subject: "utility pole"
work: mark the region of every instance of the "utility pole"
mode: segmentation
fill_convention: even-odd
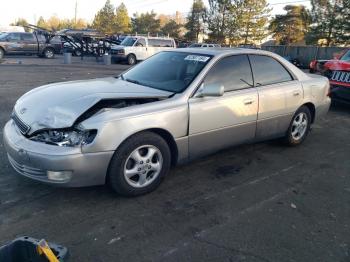
[[[77,9],[78,5],[77,0],[76,0],[75,7],[75,11],[74,22],[75,26],[77,22]]]

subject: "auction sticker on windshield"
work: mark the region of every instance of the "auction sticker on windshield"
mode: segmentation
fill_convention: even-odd
[[[191,55],[190,55],[189,55],[184,59],[190,61],[206,62],[211,58],[208,56]]]

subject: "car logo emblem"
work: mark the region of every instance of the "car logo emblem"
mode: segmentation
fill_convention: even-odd
[[[22,108],[20,111],[20,114],[24,114],[27,110],[26,108]]]

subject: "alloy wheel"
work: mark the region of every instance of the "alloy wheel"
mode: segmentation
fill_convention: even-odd
[[[159,149],[152,145],[145,145],[137,148],[130,154],[125,163],[124,170],[124,175],[125,179],[130,186],[137,188],[142,188],[147,186],[151,184],[159,175],[162,169],[163,162],[163,158],[161,153]]]

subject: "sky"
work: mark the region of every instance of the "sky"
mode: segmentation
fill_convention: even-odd
[[[76,0],[6,0],[1,3],[0,25],[7,25],[19,18],[25,18],[30,23],[35,23],[41,15],[46,19],[53,15],[56,15],[61,18],[74,18],[74,13]],[[184,13],[189,12],[193,0],[126,0],[122,1],[118,0],[111,0],[111,2],[114,6],[118,6],[122,2],[124,2],[128,9],[130,16],[136,12],[142,13],[153,10],[157,13],[173,14],[177,11]],[[93,20],[95,13],[104,5],[106,0],[77,0],[78,4],[78,12],[77,17],[82,18],[89,22]],[[303,4],[309,7],[311,2],[308,0],[267,0],[273,9],[272,13],[273,15],[283,13],[283,7],[287,4]]]

